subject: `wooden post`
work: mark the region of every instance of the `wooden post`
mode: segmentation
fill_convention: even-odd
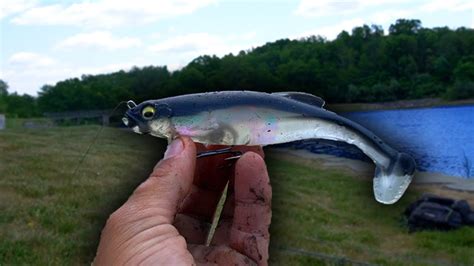
[[[6,119],[4,114],[0,114],[0,130],[1,130],[5,129],[6,125]]]

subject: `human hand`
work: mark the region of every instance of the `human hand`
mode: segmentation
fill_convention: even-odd
[[[202,145],[197,146],[188,138],[179,138],[170,144],[165,154],[165,158],[158,163],[150,177],[137,188],[125,204],[111,215],[103,231],[94,264],[99,265],[142,264],[184,265],[199,264],[225,264],[244,265],[253,264],[266,265],[268,260],[269,228],[271,217],[271,189],[261,148],[240,146],[233,149],[248,151],[230,167],[225,159],[228,155],[220,155],[202,158],[196,161],[196,150],[206,150]],[[210,246],[204,246],[217,203],[228,180],[229,180],[228,196],[222,212],[221,218]]]

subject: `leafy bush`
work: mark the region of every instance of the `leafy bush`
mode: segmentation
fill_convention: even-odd
[[[444,96],[448,99],[451,100],[474,98],[474,82],[472,81],[458,81],[452,86],[448,87],[448,88]]]

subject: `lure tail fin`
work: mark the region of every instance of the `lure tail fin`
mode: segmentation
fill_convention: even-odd
[[[392,204],[399,200],[406,190],[411,182],[416,169],[416,165],[414,159],[406,153],[398,153],[397,159],[393,161],[387,169],[383,169],[379,166],[377,166],[373,183],[374,194],[377,201],[386,204]]]

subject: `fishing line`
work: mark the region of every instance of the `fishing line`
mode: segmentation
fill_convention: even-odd
[[[96,134],[91,142],[87,148],[85,152],[79,162],[72,174],[75,175],[77,171],[84,161],[87,155],[102,131],[103,127],[104,129],[104,125],[102,122],[102,126],[96,131]],[[122,104],[127,103],[126,101],[122,101],[118,103],[110,113],[109,116],[110,118],[114,114]]]

